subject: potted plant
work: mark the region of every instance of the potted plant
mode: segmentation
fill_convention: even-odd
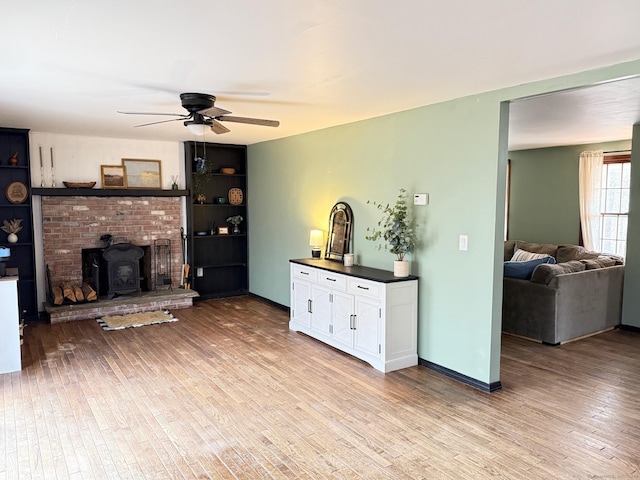
[[[16,243],[18,240],[17,233],[23,229],[21,225],[22,219],[13,219],[11,220],[4,220],[1,228],[4,232],[8,233],[7,240],[10,243]]]
[[[226,219],[226,222],[231,224],[234,226],[233,229],[233,233],[236,234],[240,233],[239,224],[243,221],[243,217],[240,215],[233,215],[235,216],[231,216]]]
[[[377,209],[383,212],[383,216],[377,223],[377,227],[366,229],[370,234],[364,237],[368,240],[379,242],[378,249],[384,248],[397,256],[394,266],[394,276],[406,278],[409,274],[409,262],[405,259],[405,255],[413,252],[417,244],[417,238],[416,223],[408,207],[406,190],[401,187],[394,206],[370,201],[366,202],[375,205]]]

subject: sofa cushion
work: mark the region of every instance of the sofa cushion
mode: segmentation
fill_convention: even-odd
[[[556,259],[558,263],[562,263],[574,260],[593,259],[599,257],[600,253],[587,250],[585,247],[574,245],[559,245],[557,251]]]
[[[533,282],[548,285],[554,277],[562,274],[573,273],[583,271],[586,269],[585,264],[579,261],[569,261],[569,262],[554,264],[541,264],[536,267],[533,272],[530,280]]]
[[[554,244],[548,244],[534,243],[526,242],[518,240],[516,243],[516,247],[523,250],[534,253],[541,253],[550,255],[555,258],[557,256],[557,252],[558,246]]]
[[[535,268],[539,265],[549,263],[555,263],[555,259],[548,255],[543,258],[539,258],[526,261],[508,261],[504,262],[504,277],[522,279],[529,280]]]
[[[504,258],[503,256],[504,261],[509,261],[512,257],[514,253],[516,241],[512,240],[505,240],[504,243]]]
[[[590,259],[583,259],[579,261],[584,264],[587,270],[591,270],[601,268],[611,267],[616,265],[616,260],[613,258],[605,256],[599,256],[601,257]]]
[[[535,253],[517,248],[516,248],[512,258],[509,260],[512,262],[525,262],[536,259],[541,259],[550,257],[550,254],[540,253]]]

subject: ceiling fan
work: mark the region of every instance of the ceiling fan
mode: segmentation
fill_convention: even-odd
[[[199,93],[182,93],[180,96],[182,106],[190,113],[186,114],[180,114],[145,112],[127,112],[117,111],[122,114],[141,115],[172,116],[179,117],[168,120],[147,123],[133,126],[140,127],[176,121],[184,121],[184,125],[195,135],[203,135],[207,129],[211,129],[215,134],[222,134],[231,131],[220,122],[224,121],[257,125],[275,127],[279,127],[279,121],[233,116],[229,115],[231,112],[215,106],[216,97],[212,95]]]

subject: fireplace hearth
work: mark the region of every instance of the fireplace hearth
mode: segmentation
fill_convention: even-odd
[[[52,285],[67,283],[74,285],[99,285],[99,302],[55,305],[48,301],[44,302],[46,311],[53,323],[99,317],[106,314],[119,314],[162,309],[183,308],[190,305],[195,292],[176,288],[180,283],[180,275],[182,263],[180,229],[182,222],[182,198],[151,192],[147,195],[137,196],[122,195],[120,191],[114,190],[115,196],[109,196],[106,190],[103,195],[72,195],[73,190],[58,189],[54,195],[41,195],[43,243],[43,264],[49,265]],[[117,294],[113,299],[107,300],[108,289],[107,268],[101,253],[108,247],[99,238],[108,231],[118,243],[131,243],[143,249],[145,254],[139,261],[139,271],[141,295]],[[171,239],[171,259],[170,272],[173,291],[167,283],[169,279],[163,279],[164,288],[155,290],[155,259],[153,250],[154,240],[163,238]],[[94,257],[100,266],[99,275],[92,275],[91,268]],[[84,257],[84,250],[92,251],[93,258],[87,261]]]

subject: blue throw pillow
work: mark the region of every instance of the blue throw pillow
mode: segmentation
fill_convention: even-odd
[[[534,270],[538,265],[547,263],[554,264],[556,263],[555,258],[551,256],[548,257],[521,262],[513,261],[508,261],[504,262],[504,277],[529,280],[532,275]]]

